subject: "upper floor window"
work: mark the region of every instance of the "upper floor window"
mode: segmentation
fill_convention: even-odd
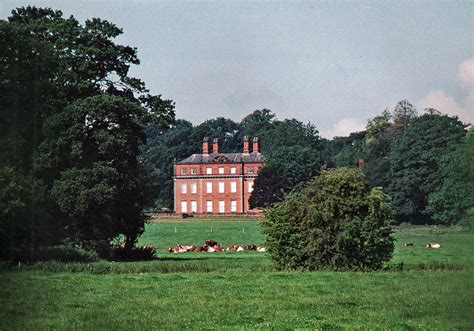
[[[236,193],[237,191],[237,182],[233,182],[229,183],[231,184],[231,193]]]
[[[254,167],[248,167],[248,173],[249,173],[253,174],[254,172]]]
[[[196,168],[191,168],[191,174],[194,174],[192,175],[196,174]]]
[[[195,183],[191,183],[190,188],[191,193],[197,193],[197,184]]]
[[[252,182],[248,182],[248,191],[249,193],[253,192],[254,187],[254,183]]]
[[[186,173],[186,168],[181,168],[181,172],[180,170],[181,175],[185,175]]]
[[[212,175],[212,168],[208,167],[207,169],[206,167],[206,174],[210,175],[211,173]]]
[[[219,167],[218,170],[219,175],[220,174],[224,174],[224,167]]]
[[[206,193],[212,193],[212,182],[207,182],[206,185]]]
[[[224,193],[225,191],[224,187],[225,183],[223,182],[219,182],[218,185],[218,193]]]
[[[187,192],[187,185],[188,184],[185,183],[181,184],[181,192],[182,194],[186,194]]]
[[[230,170],[231,175],[232,174],[236,174],[236,167],[231,167]]]

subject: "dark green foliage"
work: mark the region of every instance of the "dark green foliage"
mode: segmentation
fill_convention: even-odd
[[[434,114],[426,114],[413,120],[404,132],[394,143],[390,157],[391,167],[391,176],[390,191],[398,221],[423,222],[430,222],[430,214],[427,208],[429,194],[439,189],[443,180],[441,170],[442,158],[454,150],[456,145],[460,143],[465,134],[464,126],[458,119]]]
[[[266,213],[262,228],[267,237],[268,251],[279,268],[318,270],[322,269],[341,270],[372,270],[381,268],[383,263],[391,258],[394,247],[390,228],[388,224],[392,219],[392,212],[388,197],[378,188],[370,189],[359,170],[346,168],[323,171],[320,176],[311,180],[301,192],[290,194],[281,202],[276,204]]]
[[[121,246],[114,247],[111,253],[110,260],[115,261],[142,261],[151,260],[155,259],[155,255],[157,252],[158,248],[153,246],[141,246],[135,247],[128,249],[123,245],[119,245]]]
[[[280,173],[278,167],[274,167],[270,165],[266,165],[260,169],[257,177],[254,182],[254,189],[249,199],[249,204],[250,208],[264,207],[268,207],[275,202],[283,200],[285,193],[291,189],[292,185],[286,177]]]
[[[139,64],[135,48],[117,44],[112,40],[123,32],[110,22],[96,18],[81,24],[73,17],[63,18],[62,12],[44,8],[27,7],[14,10],[6,22],[0,19],[0,173],[5,186],[0,186],[0,205],[7,207],[0,215],[0,241],[9,248],[2,251],[0,258],[25,256],[28,249],[30,259],[35,260],[36,247],[57,244],[66,239],[94,249],[108,245],[107,241],[117,232],[125,235],[128,248],[142,231],[145,218],[142,210],[149,200],[148,180],[137,160],[140,145],[145,141],[144,126],[152,123],[159,128],[165,128],[174,118],[174,107],[171,101],[149,94],[142,81],[128,75],[131,64]]]
[[[443,182],[437,191],[433,192],[429,195],[427,210],[432,216],[434,221],[438,224],[455,224],[461,221],[469,223],[466,219],[469,218],[469,210],[474,208],[474,129],[471,128],[462,142],[452,153],[448,154],[442,159],[439,172]]]

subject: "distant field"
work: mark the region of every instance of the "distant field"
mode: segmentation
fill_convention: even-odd
[[[0,273],[0,330],[21,329],[81,329],[222,328],[306,328],[463,329],[470,330],[474,324],[474,260],[473,253],[474,233],[458,228],[435,229],[431,228],[400,229],[395,232],[397,242],[391,270],[371,273],[333,272],[275,272],[268,255],[254,252],[197,253],[169,254],[165,249],[169,246],[180,244],[201,245],[205,239],[213,239],[225,245],[236,244],[264,244],[264,238],[260,232],[258,222],[244,221],[179,221],[148,224],[140,243],[160,246],[158,259],[150,262],[73,264],[46,263],[24,268],[3,268]],[[443,246],[438,250],[428,250],[423,246],[428,242],[438,242]],[[403,242],[411,242],[415,247],[403,247]]]

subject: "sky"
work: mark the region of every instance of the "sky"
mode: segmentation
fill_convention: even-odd
[[[324,137],[342,136],[363,129],[367,120],[379,114],[386,108],[392,109],[399,100],[406,99],[415,105],[420,113],[427,107],[435,108],[444,113],[457,116],[465,122],[474,122],[474,1],[252,1],[134,1],[130,0],[100,1],[24,1],[0,0],[0,19],[6,19],[14,7],[30,5],[45,6],[60,10],[67,16],[73,15],[81,22],[89,18],[98,17],[109,20],[125,31],[116,42],[137,47],[141,65],[131,68],[131,74],[144,80],[151,92],[175,101],[177,118],[187,119],[195,124],[220,116],[238,121],[256,109],[269,108],[281,119],[292,118],[315,124]]]

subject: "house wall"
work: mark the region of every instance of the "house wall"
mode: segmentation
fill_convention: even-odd
[[[223,164],[177,164],[175,167],[175,212],[179,214],[184,213],[192,213],[192,201],[195,202],[196,209],[195,213],[199,214],[203,214],[207,213],[207,201],[212,201],[212,214],[219,214],[219,201],[224,201],[224,213],[234,213],[231,209],[232,200],[236,203],[236,213],[245,213],[249,211],[248,202],[251,192],[249,189],[249,183],[253,184],[259,169],[262,165],[261,163],[227,163]],[[219,193],[219,182],[224,183],[224,193]],[[212,193],[207,193],[207,183],[212,183]],[[231,192],[231,183],[236,182],[236,192]],[[192,194],[191,185],[195,183],[196,192]],[[182,208],[182,202],[185,202],[187,207],[186,212]],[[182,184],[186,185],[186,193],[182,193]],[[212,169],[212,174],[207,173],[207,168]],[[233,167],[235,168],[235,173],[230,172]],[[223,172],[219,173],[219,168],[223,168]]]

